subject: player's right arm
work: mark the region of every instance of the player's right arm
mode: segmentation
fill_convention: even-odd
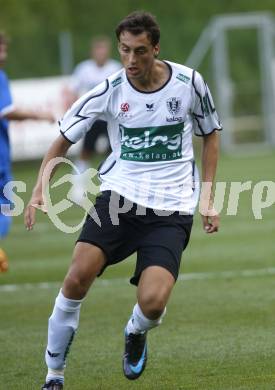
[[[66,113],[60,123],[60,130],[61,134],[52,145],[43,159],[35,186],[30,200],[26,208],[24,221],[27,229],[31,230],[35,222],[35,215],[37,207],[46,213],[45,206],[43,203],[42,182],[44,174],[51,179],[55,170],[52,171],[48,174],[45,170],[49,166],[48,163],[53,159],[57,157],[64,157],[70,146],[81,139],[91,127],[94,122],[100,117],[104,118],[104,115],[107,109],[109,89],[109,82],[105,81],[75,102],[71,108]]]
[[[41,165],[38,176],[37,181],[34,187],[31,198],[25,210],[24,220],[26,229],[31,231],[35,223],[35,219],[36,209],[39,208],[46,213],[45,206],[43,201],[42,184],[42,177],[45,172],[45,168],[47,165],[53,158],[65,156],[69,148],[73,144],[61,135],[60,135],[51,146],[44,158]],[[50,180],[53,175],[55,170],[53,170],[50,175]]]

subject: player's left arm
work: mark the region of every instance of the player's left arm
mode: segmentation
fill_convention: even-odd
[[[219,136],[218,131],[213,131],[213,132],[203,137],[202,160],[202,187],[200,199],[200,212],[202,219],[203,227],[206,233],[210,233],[217,232],[219,228],[220,220],[219,214],[215,210],[213,205],[214,197],[214,183],[217,166],[218,159],[219,155]]]
[[[202,186],[200,198],[200,212],[202,219],[204,230],[208,233],[218,232],[219,227],[219,215],[215,210],[213,205],[214,191],[214,183],[216,171],[219,152],[219,131],[223,130],[217,114],[212,96],[207,84],[201,75],[197,71],[193,71],[192,75],[193,97],[193,101],[192,112],[194,120],[194,134],[203,138],[202,158]]]

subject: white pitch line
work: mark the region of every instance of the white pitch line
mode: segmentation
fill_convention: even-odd
[[[275,275],[275,267],[269,267],[271,268],[253,269],[249,270],[231,271],[214,272],[192,273],[180,274],[177,281],[192,281],[201,280],[222,279],[226,279],[230,278],[234,279],[239,278],[243,278],[261,276]],[[42,289],[48,289],[57,288],[61,286],[61,282],[45,282],[41,283],[14,284],[0,285],[0,292],[13,292],[25,290]],[[101,279],[97,280],[97,285],[104,286],[111,286],[121,284],[125,284],[129,282],[129,278],[116,278],[112,279]]]

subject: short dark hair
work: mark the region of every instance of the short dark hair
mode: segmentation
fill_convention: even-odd
[[[120,40],[120,36],[123,31],[127,31],[134,35],[138,35],[146,31],[150,39],[153,46],[158,45],[160,38],[160,29],[158,25],[155,17],[150,13],[142,11],[135,11],[130,14],[119,23],[115,30],[116,34],[118,40]]]

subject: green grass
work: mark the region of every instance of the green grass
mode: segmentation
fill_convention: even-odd
[[[66,371],[66,388],[73,390],[153,389],[174,390],[273,390],[275,386],[275,341],[274,276],[266,274],[244,277],[241,271],[262,269],[274,266],[275,206],[263,210],[263,220],[255,220],[251,208],[251,191],[241,194],[237,216],[226,216],[227,199],[223,210],[220,233],[208,237],[202,230],[199,216],[196,217],[190,243],[183,255],[181,273],[216,273],[210,279],[178,281],[169,303],[167,315],[162,326],[149,334],[149,357],[147,369],[137,382],[129,382],[122,376],[121,359],[123,347],[123,329],[135,301],[135,289],[123,280],[133,273],[135,257],[131,258],[116,266],[109,268],[101,279],[95,284],[83,305],[79,331],[71,350]],[[44,379],[45,367],[43,359],[47,327],[47,319],[51,311],[53,302],[70,261],[71,254],[77,234],[69,235],[58,231],[48,220],[47,216],[40,214],[35,231],[29,233],[24,230],[22,217],[15,217],[10,236],[0,245],[8,252],[10,263],[9,273],[0,274],[0,285],[16,284],[22,287],[10,292],[0,290],[0,389],[19,390],[39,389]],[[222,181],[252,181],[254,186],[260,180],[274,180],[274,152],[262,155],[248,156],[222,156],[217,178]],[[28,199],[37,171],[37,164],[17,164],[14,168],[15,179],[27,182],[27,193],[22,196]],[[72,222],[80,221],[83,212],[75,206],[64,214],[64,218]],[[32,283],[53,282],[50,289],[35,288]],[[232,276],[221,273],[225,271],[236,271]],[[26,289],[25,283],[32,284]],[[101,280],[110,280],[107,284]]]

